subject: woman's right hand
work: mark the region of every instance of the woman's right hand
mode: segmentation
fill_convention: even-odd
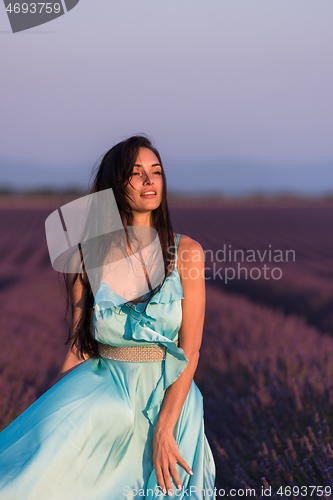
[[[186,462],[181,456],[175,439],[172,433],[161,430],[157,430],[154,435],[153,446],[153,464],[155,469],[157,480],[163,492],[167,494],[171,490],[173,496],[173,493],[170,472],[178,489],[182,489],[182,486],[176,466],[177,461],[189,474],[193,474],[192,470]]]

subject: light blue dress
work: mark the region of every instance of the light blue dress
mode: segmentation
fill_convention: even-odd
[[[97,341],[115,346],[162,345],[167,348],[164,361],[148,362],[125,362],[101,357],[83,362],[59,381],[0,433],[0,500],[93,500],[152,499],[164,497],[158,484],[152,458],[154,428],[161,406],[166,388],[178,378],[188,362],[183,350],[176,345],[181,324],[183,291],[177,267],[177,252],[175,265],[159,292],[153,297],[143,313],[144,303],[137,304],[133,312],[127,305],[120,309],[125,300],[102,281],[95,298],[93,321],[93,335]],[[202,394],[193,380],[173,433],[180,453],[193,471],[192,477],[177,462],[176,466],[184,488],[169,498],[188,498],[202,500],[215,498],[215,463],[204,429]],[[175,241],[177,249],[180,234]],[[176,487],[172,478],[173,491]]]

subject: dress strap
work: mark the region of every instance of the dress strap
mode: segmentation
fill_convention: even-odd
[[[177,255],[178,245],[181,234],[178,233],[176,238],[175,245],[175,261],[174,265],[176,269],[177,263]]]

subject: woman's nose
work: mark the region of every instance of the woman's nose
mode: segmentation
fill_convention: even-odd
[[[152,175],[146,173],[146,172],[144,173],[143,182],[145,184],[152,184],[153,182]]]

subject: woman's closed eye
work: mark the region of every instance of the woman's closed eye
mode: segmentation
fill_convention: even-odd
[[[139,172],[134,172],[133,171],[132,176],[137,175],[141,175],[141,173]],[[158,171],[154,172],[153,173],[158,175],[162,175],[162,172]]]

